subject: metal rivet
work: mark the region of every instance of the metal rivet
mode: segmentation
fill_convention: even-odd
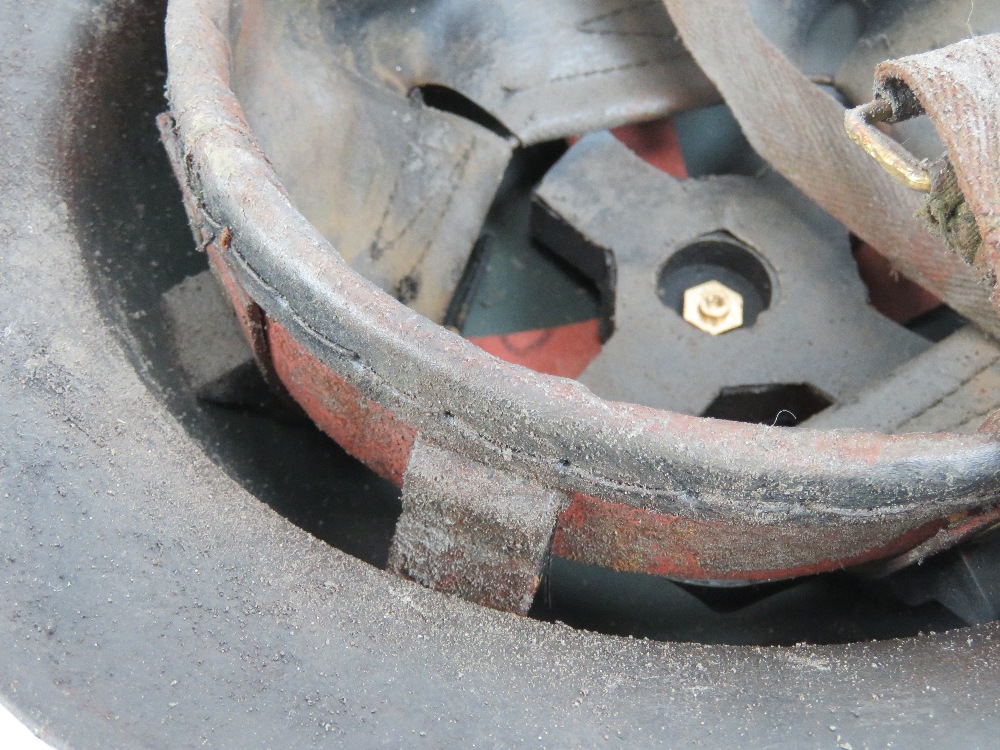
[[[741,327],[743,323],[743,296],[718,281],[712,280],[687,289],[684,294],[683,317],[690,324],[712,335],[717,335]]]

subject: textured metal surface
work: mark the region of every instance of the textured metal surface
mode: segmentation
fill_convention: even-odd
[[[748,520],[740,524],[714,520],[669,516],[577,495],[560,519],[552,545],[554,555],[622,571],[645,573],[694,582],[713,582],[722,585],[776,580],[816,574],[897,556],[935,537],[948,522],[935,520],[913,529],[893,518],[868,518],[865,523],[832,529],[794,521],[769,522],[766,518]]]
[[[282,383],[289,393],[306,411],[316,424],[354,456],[385,478],[398,485],[402,484],[411,449],[416,438],[416,430],[388,409],[371,399],[353,383],[323,365],[314,357],[278,323],[271,322],[268,328],[269,343],[275,353],[274,365]]]
[[[579,379],[598,395],[618,401],[629,401],[688,414],[701,415],[724,389],[773,384],[809,384],[835,401],[845,399],[928,347],[927,342],[866,306],[866,290],[858,277],[846,231],[775,175],[758,178],[731,177],[679,181],[642,162],[617,140],[605,134],[593,134],[578,142],[548,174],[537,190],[541,220],[568,224],[562,234],[580,235],[587,247],[605,248],[615,281],[615,333]],[[663,289],[672,285],[674,298],[690,284],[718,277],[746,295],[763,293],[769,298],[744,327],[710,338],[683,320],[676,299],[664,298]],[[687,249],[721,231],[743,246],[733,262],[672,268]],[[737,268],[736,261],[761,266],[764,277],[755,282]],[[581,245],[557,248],[569,260]],[[553,229],[545,234],[555,239],[559,232]]]

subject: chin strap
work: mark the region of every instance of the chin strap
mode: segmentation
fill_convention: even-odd
[[[882,63],[875,71],[875,100],[848,113],[847,124],[851,136],[863,144],[876,161],[893,174],[893,153],[909,160],[915,172],[922,172],[925,200],[921,215],[932,234],[942,238],[988,282],[994,306],[1000,309],[1000,295],[997,291],[997,271],[1000,261],[1000,109],[1000,33],[968,39],[945,48]],[[933,163],[916,162],[895,143],[874,128],[872,122],[897,122],[924,115],[930,119],[945,147],[945,154]],[[878,111],[879,116],[864,123],[865,114]]]
[[[930,235],[918,214],[926,215],[921,195],[900,183],[843,136],[846,108],[801,73],[756,26],[745,0],[663,0],[672,19],[694,58],[715,84],[737,118],[750,143],[774,168],[849,228],[856,235],[876,248],[901,272],[996,337],[1000,337],[1000,319],[990,305],[989,289],[940,237]],[[996,128],[978,134],[998,135]]]

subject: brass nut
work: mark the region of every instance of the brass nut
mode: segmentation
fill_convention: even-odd
[[[712,280],[687,289],[684,294],[683,307],[683,319],[692,325],[712,335],[717,335],[741,327],[743,323],[743,296],[718,281]]]

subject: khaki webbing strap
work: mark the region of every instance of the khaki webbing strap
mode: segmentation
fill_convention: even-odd
[[[884,254],[899,271],[930,291],[995,337],[1000,337],[1000,319],[991,307],[988,288],[971,268],[938,237],[931,236],[917,215],[922,209],[922,197],[895,181],[844,135],[844,107],[810,81],[758,30],[744,0],[663,0],[685,44],[731,107],[750,143],[773,167],[860,237]]]
[[[927,218],[960,254],[989,280],[995,304],[1000,308],[1000,295],[996,290],[997,273],[1000,268],[1000,33],[969,39],[938,50],[882,63],[875,72],[877,98],[887,101],[893,108],[894,120],[925,114],[930,118],[946,149],[946,159],[934,169],[934,184],[927,200]]]

